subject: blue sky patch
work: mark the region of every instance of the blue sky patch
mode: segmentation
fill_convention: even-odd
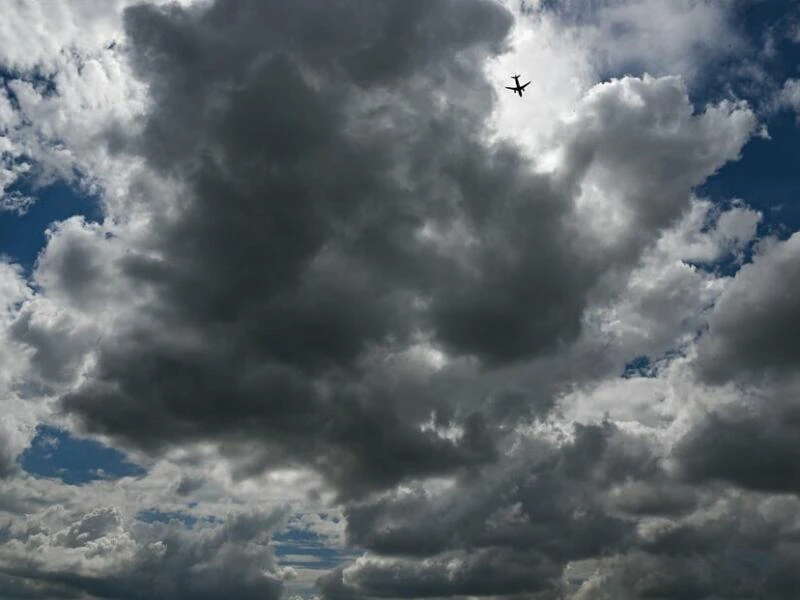
[[[74,438],[67,431],[46,425],[40,425],[29,447],[20,455],[19,462],[22,468],[30,474],[61,479],[65,484],[78,485],[101,479],[115,479],[127,476],[141,476],[147,473],[144,468],[128,461],[125,453],[92,440]]]
[[[54,222],[61,221],[76,215],[83,215],[87,221],[99,222],[102,218],[102,213],[96,198],[85,195],[63,182],[56,182],[45,187],[35,190],[27,186],[11,186],[10,191],[18,191],[23,194],[35,197],[36,201],[24,215],[20,216],[11,212],[0,212],[0,254],[6,255],[25,269],[26,273],[30,274],[37,257],[46,242],[45,231]]]
[[[625,365],[623,372],[622,377],[627,379],[639,377],[647,377],[651,376],[652,365],[649,357],[642,355],[634,358]]]
[[[16,161],[30,163],[33,168],[5,189],[6,194],[32,198],[36,200],[22,217],[10,211],[0,211],[0,255],[6,255],[14,262],[19,263],[29,275],[38,255],[46,243],[45,231],[50,224],[81,214],[88,221],[99,221],[103,217],[97,198],[73,187],[64,181],[56,181],[40,186],[36,180],[42,169],[28,156],[19,156]],[[14,109],[19,107],[13,88],[8,85],[11,80],[20,79],[33,85],[45,97],[58,93],[53,75],[36,71],[19,73],[0,67],[0,84]],[[59,140],[51,140],[56,145]]]
[[[787,237],[790,232],[800,230],[800,205],[797,201],[800,196],[800,180],[797,176],[797,166],[800,162],[800,128],[795,124],[793,114],[781,113],[768,122],[771,140],[755,139],[746,146],[739,161],[726,164],[720,171],[697,190],[699,194],[717,202],[735,197],[744,200],[746,204],[763,212],[764,224],[781,237]]]
[[[352,548],[348,550],[329,546],[324,538],[309,530],[289,528],[274,534],[273,539],[275,555],[281,566],[289,566],[297,568],[320,569],[332,569],[347,561],[352,560],[362,553]]]

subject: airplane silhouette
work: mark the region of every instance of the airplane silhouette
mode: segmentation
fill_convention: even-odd
[[[507,89],[511,90],[516,93],[521,97],[522,97],[524,89],[531,83],[530,81],[520,86],[519,79],[520,75],[513,75],[512,77],[515,81],[515,87],[506,86],[506,90]]]

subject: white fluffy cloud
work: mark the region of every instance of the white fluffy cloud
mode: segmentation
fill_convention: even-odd
[[[615,0],[593,3],[568,0],[556,4],[556,11],[562,13],[562,18],[575,23],[577,31],[585,45],[594,49],[591,60],[601,72],[640,69],[660,75],[678,73],[691,80],[702,75],[705,68],[721,57],[741,50],[744,43],[735,29],[730,4],[716,0],[682,0],[666,3],[655,0]]]
[[[110,153],[115,137],[134,130],[145,109],[146,90],[130,73],[120,51],[124,36],[120,11],[134,2],[130,0],[60,0],[44,5],[38,2],[25,0],[13,4],[6,9],[0,31],[0,64],[4,70],[0,92],[0,210],[24,213],[35,199],[35,189],[57,179],[79,186],[86,193],[104,190],[101,201],[112,202],[132,165],[130,159],[122,159]],[[12,186],[34,189],[28,193],[21,193]]]
[[[785,81],[783,86],[778,95],[777,104],[782,108],[786,108],[800,114],[800,79],[789,79]]]

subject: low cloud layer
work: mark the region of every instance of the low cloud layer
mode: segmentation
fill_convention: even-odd
[[[54,521],[64,523],[71,515],[60,515],[60,519],[38,522],[34,520],[6,525],[0,532],[4,544],[2,553],[3,575],[11,578],[10,597],[23,597],[24,592],[43,597],[73,598],[78,590],[103,598],[217,598],[224,594],[239,598],[279,598],[283,579],[291,576],[291,572],[277,568],[269,543],[270,535],[282,520],[281,513],[240,515],[221,525],[204,525],[197,531],[187,531],[178,520],[167,524],[124,523],[120,512],[114,508],[102,508],[81,516],[63,529],[55,530]]]

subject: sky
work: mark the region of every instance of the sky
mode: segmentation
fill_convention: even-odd
[[[493,600],[794,599],[800,580],[800,305],[793,291],[800,282],[800,10],[784,0],[150,0],[18,0],[3,9],[0,45],[0,600],[35,599]],[[521,98],[505,89],[515,72],[532,82]]]

